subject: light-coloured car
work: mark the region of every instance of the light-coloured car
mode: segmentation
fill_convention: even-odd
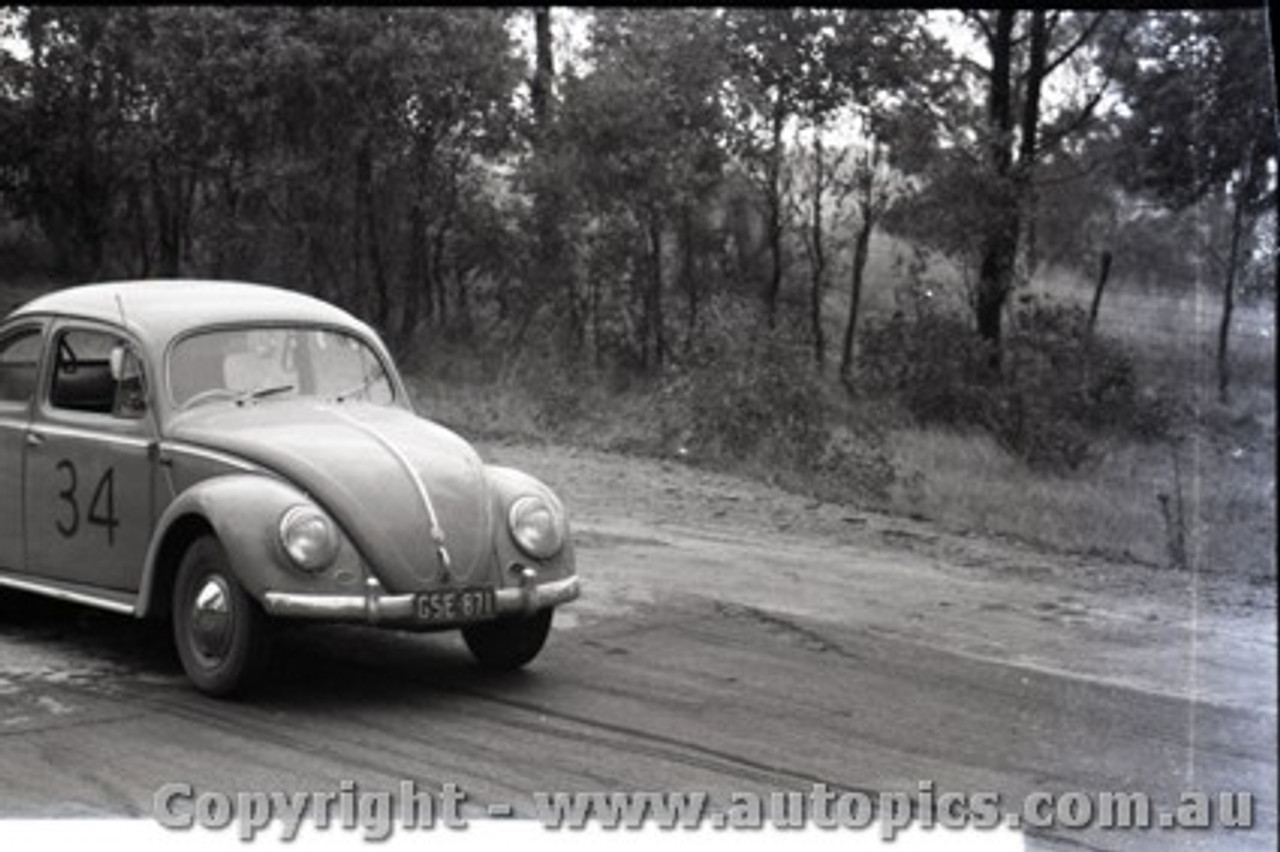
[[[459,629],[475,658],[485,667],[510,670],[530,662],[544,646],[555,608],[580,595],[565,509],[548,487],[520,471],[484,464],[467,441],[416,412],[386,348],[371,328],[329,303],[284,289],[241,283],[177,280],[97,284],[56,291],[22,306],[0,323],[0,585],[143,617],[170,617],[182,665],[196,688],[226,696],[254,683],[267,661],[272,620],[307,619],[426,631]]]

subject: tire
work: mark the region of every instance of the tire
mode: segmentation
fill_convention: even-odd
[[[193,542],[187,549],[179,566],[172,604],[172,623],[175,644],[186,674],[199,691],[215,697],[228,697],[246,692],[259,683],[265,670],[269,654],[268,620],[259,606],[241,587],[230,570],[224,549],[214,536],[206,535]],[[202,597],[206,603],[202,619],[195,611]]]
[[[481,668],[491,671],[512,671],[523,667],[535,658],[544,646],[550,630],[554,609],[548,608],[529,615],[506,617],[493,621],[464,628],[462,632],[465,643]]]

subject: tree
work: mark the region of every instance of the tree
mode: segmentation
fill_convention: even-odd
[[[841,349],[840,377],[847,385],[852,381],[854,342],[863,291],[865,271],[869,255],[870,239],[878,220],[889,204],[890,197],[887,185],[881,174],[884,149],[879,140],[873,139],[861,155],[853,187],[858,223],[853,242],[849,311],[846,320]]]
[[[559,113],[557,109],[555,55],[551,8],[540,6],[533,9],[535,34],[534,71],[530,83],[532,118],[529,134],[532,161],[529,172],[533,197],[532,220],[533,241],[532,280],[540,292],[534,297],[539,306],[548,299],[560,308],[565,319],[567,335],[575,346],[582,342],[583,322],[565,234],[568,194],[560,177],[563,148],[558,130]],[[527,318],[532,319],[535,310],[530,310]]]
[[[1,135],[4,159],[15,165],[7,194],[17,216],[35,219],[68,273],[95,278],[106,271],[109,255],[107,248],[113,228],[112,203],[126,177],[136,172],[137,160],[131,132],[131,118],[138,114],[137,47],[134,40],[147,10],[116,11],[103,8],[39,8],[24,11],[14,27],[31,49],[27,62],[8,62],[9,87],[15,96],[9,103]]]
[[[319,293],[368,317],[396,344],[408,343],[423,313],[443,323],[450,298],[465,305],[460,229],[485,220],[477,205],[488,164],[507,147],[517,69],[504,12],[485,9],[175,8],[103,8],[39,7],[11,17],[15,32],[29,43],[30,59],[5,61],[2,127],[6,204],[18,215],[34,222],[77,276],[213,274],[285,282]]]
[[[1123,80],[1133,115],[1126,128],[1127,168],[1122,170],[1132,188],[1149,193],[1175,209],[1186,209],[1221,194],[1229,206],[1228,246],[1222,287],[1223,299],[1217,346],[1218,388],[1222,401],[1227,401],[1230,381],[1228,343],[1238,277],[1248,251],[1245,243],[1259,217],[1275,207],[1277,139],[1271,56],[1262,13],[1254,10],[1212,11],[1148,15],[1138,33],[1138,60]]]
[[[729,9],[722,18],[725,47],[733,75],[735,150],[760,187],[766,214],[766,231],[772,263],[762,292],[769,327],[775,327],[778,301],[786,266],[783,245],[787,211],[784,132],[789,122],[799,115],[818,123],[839,105],[844,91],[835,75],[837,66],[833,59],[839,24],[835,11],[791,7]]]
[[[810,266],[810,324],[813,340],[815,365],[820,372],[824,369],[826,357],[826,339],[822,318],[822,303],[827,284],[827,271],[828,267],[826,225],[828,196],[835,188],[835,175],[843,164],[847,151],[839,151],[833,156],[828,154],[824,139],[824,128],[820,123],[812,127],[811,156],[808,162],[807,180],[802,188],[808,195],[807,209],[801,213],[803,239]],[[833,201],[838,205],[840,199],[838,195]]]
[[[1032,212],[1034,171],[1040,160],[1090,124],[1124,55],[1128,17],[1107,13],[1058,13],[1037,9],[1026,15],[1010,8],[989,13],[971,13],[966,16],[985,43],[991,64],[978,72],[985,88],[985,119],[979,135],[984,176],[983,219],[974,303],[978,332],[992,347],[993,364],[998,365],[1003,309],[1016,281],[1019,243]],[[1059,69],[1069,69],[1081,55],[1091,61],[1097,81],[1089,82],[1084,68],[1076,72],[1086,77],[1078,97],[1048,120],[1042,96],[1046,83]]]
[[[698,212],[718,182],[723,157],[720,145],[722,122],[717,90],[724,71],[712,35],[711,12],[693,9],[646,11],[603,9],[598,12],[590,57],[594,69],[580,79],[566,81],[563,134],[572,143],[575,171],[563,176],[582,190],[589,213],[586,238],[602,237],[598,248],[626,246],[609,267],[596,266],[610,288],[628,280],[639,308],[636,326],[641,367],[661,366],[669,354],[663,293],[669,288],[668,257],[680,258],[679,271],[690,300],[689,332],[696,324],[697,284],[693,271]],[[593,279],[590,311],[598,347],[603,293]],[[683,244],[675,250],[673,237]]]
[[[855,173],[841,188],[852,195],[856,212],[850,271],[850,298],[841,347],[840,376],[848,387],[852,383],[854,345],[872,233],[908,182],[894,166],[917,171],[936,132],[931,107],[944,97],[940,63],[944,55],[936,38],[926,28],[924,18],[914,13],[848,12],[844,19],[844,36],[834,52],[838,73],[863,136],[861,151],[854,157]]]

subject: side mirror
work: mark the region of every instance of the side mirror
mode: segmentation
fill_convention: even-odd
[[[109,357],[110,374],[113,381],[120,382],[124,376],[124,368],[127,349],[121,345],[116,345],[110,350]]]
[[[116,385],[114,410],[117,416],[137,418],[143,416],[147,409],[146,390],[143,372],[136,355],[124,344],[113,346],[109,353],[109,365],[111,377]]]

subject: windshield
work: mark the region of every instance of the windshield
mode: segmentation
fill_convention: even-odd
[[[341,401],[360,400],[388,406],[394,402],[394,389],[379,358],[369,346],[353,335],[325,328],[284,326],[223,329],[194,334],[176,343],[169,358],[168,379],[171,397],[181,409],[214,400],[242,401],[270,396],[311,396]]]

